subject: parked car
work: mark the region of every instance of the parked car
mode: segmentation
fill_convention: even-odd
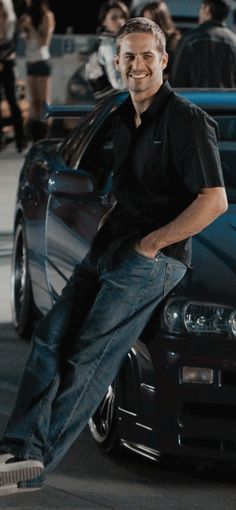
[[[193,266],[182,281],[156,309],[154,314],[131,350],[115,381],[110,386],[104,399],[89,423],[91,432],[97,444],[106,451],[112,450],[118,444],[149,458],[155,459],[162,455],[223,460],[236,460],[236,161],[236,90],[181,90],[177,92],[199,105],[213,116],[219,124],[220,138],[219,145],[229,203],[229,210],[193,239]],[[14,224],[14,243],[12,269],[12,304],[14,325],[21,337],[30,336],[36,320],[51,308],[69,277],[75,264],[82,260],[88,250],[100,219],[109,206],[109,197],[113,159],[111,122],[116,108],[124,101],[127,92],[113,94],[83,118],[79,125],[64,139],[50,139],[37,142],[28,152],[19,177]]]

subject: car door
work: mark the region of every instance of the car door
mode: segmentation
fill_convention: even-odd
[[[71,168],[54,173],[49,184],[51,191],[47,210],[46,229],[46,271],[49,291],[55,300],[71,275],[75,265],[83,259],[89,249],[90,243],[96,232],[100,219],[110,206],[109,198],[111,186],[113,159],[112,124],[112,115],[108,115],[101,123],[92,128],[78,145],[70,159]]]

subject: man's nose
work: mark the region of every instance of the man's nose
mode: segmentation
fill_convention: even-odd
[[[144,60],[143,60],[142,56],[138,56],[138,55],[133,59],[132,64],[133,69],[138,69],[142,68],[143,64],[144,64]]]

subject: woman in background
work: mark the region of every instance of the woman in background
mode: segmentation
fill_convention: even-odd
[[[55,20],[53,12],[51,11],[47,0],[26,0],[28,7],[25,14],[20,17],[20,28],[25,36],[26,46],[26,58],[27,80],[29,91],[31,98],[31,112],[30,129],[31,135],[34,141],[46,135],[48,122],[41,120],[42,105],[45,101],[51,103],[51,72],[50,53],[49,49],[52,37],[55,27]]]
[[[125,89],[119,73],[115,68],[114,63],[114,57],[116,53],[116,45],[115,38],[116,34],[120,28],[129,18],[129,11],[126,5],[121,1],[109,0],[101,6],[99,13],[97,34],[99,38],[98,41],[98,48],[90,56],[86,68],[86,77],[90,85],[96,99],[100,99],[113,90]]]
[[[25,146],[25,142],[23,130],[23,121],[20,109],[17,103],[16,93],[15,72],[15,63],[16,55],[15,51],[16,41],[16,17],[13,6],[12,0],[0,0],[0,101],[2,98],[2,90],[4,91],[5,97],[9,105],[15,136],[15,141],[18,152],[21,152]],[[2,145],[2,139],[3,121],[1,117],[1,110],[0,113],[0,149]]]
[[[165,1],[161,0],[157,0],[150,3],[145,4],[140,13],[140,16],[150,19],[157,23],[163,31],[166,37],[166,50],[169,56],[168,64],[165,71],[164,76],[163,74],[164,79],[169,79],[171,75],[171,71],[172,65],[177,47],[181,38],[181,32],[176,28],[170,12],[168,7]]]

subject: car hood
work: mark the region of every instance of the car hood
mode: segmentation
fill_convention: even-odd
[[[220,217],[207,228],[193,238],[193,251],[192,268],[187,271],[186,275],[176,290],[175,294],[182,294],[191,299],[209,301],[216,303],[236,303],[236,204],[231,204],[225,214]]]

